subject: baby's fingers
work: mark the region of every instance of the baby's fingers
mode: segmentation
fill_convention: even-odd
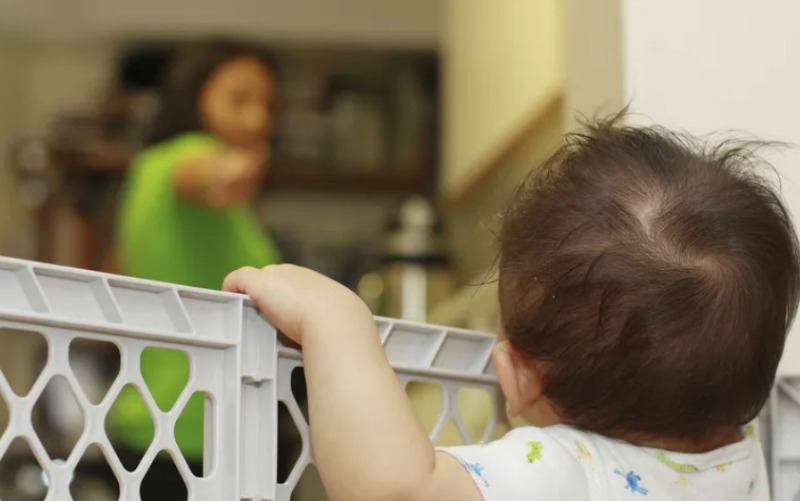
[[[223,291],[237,293],[245,294],[249,296],[261,307],[259,293],[263,285],[264,280],[262,271],[253,267],[243,267],[229,274],[225,279],[222,287]]]
[[[280,271],[288,265],[272,265],[261,269],[250,267],[244,267],[229,274],[223,282],[223,290],[227,292],[240,293],[247,295],[253,300],[261,311],[269,315],[275,311],[292,305],[292,298],[296,296],[292,281],[287,279],[287,274]],[[283,313],[291,313],[292,309]]]
[[[223,291],[246,294],[254,301],[259,309],[271,323],[294,341],[300,343],[300,328],[306,309],[305,302],[296,300],[298,293],[296,287],[297,278],[295,269],[284,265],[273,265],[260,270],[250,267],[242,268],[229,274],[223,284]]]

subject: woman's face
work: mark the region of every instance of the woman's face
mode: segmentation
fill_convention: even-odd
[[[226,61],[215,70],[200,91],[199,102],[201,120],[205,129],[230,146],[249,149],[263,149],[272,131],[272,112],[274,97],[273,77],[268,68],[256,58],[251,56],[239,56]]]

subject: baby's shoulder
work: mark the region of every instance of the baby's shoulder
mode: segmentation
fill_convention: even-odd
[[[525,457],[530,462],[545,460],[549,463],[556,463],[567,468],[571,467],[577,470],[582,469],[582,462],[592,461],[596,452],[595,437],[591,434],[582,431],[572,427],[558,425],[560,426],[538,427],[529,426],[517,428],[511,431],[496,443],[525,448]]]
[[[503,437],[487,444],[447,448],[442,449],[457,458],[471,475],[487,501],[511,501],[535,499],[558,499],[562,501],[581,501],[588,498],[590,488],[586,470],[583,466],[568,432],[549,428],[521,427],[511,431]]]
[[[561,426],[543,427],[526,426],[514,429],[501,438],[483,446],[485,456],[506,464],[509,470],[516,470],[527,475],[534,473],[554,483],[561,479],[575,487],[575,482],[580,483],[586,476],[588,464],[583,462],[593,461],[592,452],[593,448],[587,441],[582,439],[583,435],[580,431]]]

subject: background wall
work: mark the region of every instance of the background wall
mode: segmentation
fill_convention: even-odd
[[[797,55],[800,50],[800,3],[782,0],[733,2],[721,0],[706,0],[702,2],[637,0],[627,0],[624,14],[625,36],[624,74],[625,92],[632,100],[634,110],[657,122],[702,134],[722,129],[737,129],[764,139],[786,141],[796,146],[779,151],[769,152],[767,156],[780,173],[784,195],[796,220],[800,213],[800,128],[797,122],[800,115],[800,67],[797,63]],[[800,373],[800,333],[796,322],[782,365],[783,372]]]
[[[457,197],[481,176],[481,171],[490,167],[494,160],[520,130],[552,100],[553,95],[561,93],[564,81],[563,28],[562,2],[557,0],[490,2],[479,0],[447,0],[445,4],[442,50],[445,67],[443,94],[444,98],[443,189],[446,198]]]
[[[800,31],[796,28],[800,13],[800,3],[781,0],[705,0],[701,2],[684,0],[603,0],[606,16],[620,16],[622,38],[612,33],[600,34],[596,31],[568,28],[569,70],[567,90],[568,116],[577,111],[590,115],[612,103],[631,103],[632,120],[647,123],[653,122],[705,135],[718,130],[735,130],[762,138],[800,144],[800,127],[797,123],[800,112],[800,70],[796,56],[800,50]],[[800,150],[795,146],[766,154],[780,174],[783,193],[796,220],[800,213]],[[800,327],[795,323],[780,371],[800,374]],[[598,68],[599,92],[587,90],[587,74],[598,67],[592,61],[598,50],[619,46],[616,56],[605,56],[607,76]],[[567,26],[577,27],[586,22],[585,11],[575,7],[586,3],[569,0],[573,8],[567,10]]]
[[[623,92],[623,49],[622,0],[596,0],[589,2],[582,0],[565,0],[565,69],[567,76],[565,86],[565,123],[568,129],[573,129],[578,126],[582,114],[590,117],[596,114],[611,113],[623,107],[625,103]]]

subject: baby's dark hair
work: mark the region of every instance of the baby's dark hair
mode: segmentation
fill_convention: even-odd
[[[503,327],[510,342],[521,355],[535,361],[543,373],[545,393],[565,422],[613,437],[697,437],[754,420],[768,397],[798,301],[798,243],[789,215],[778,194],[756,171],[765,164],[754,153],[758,144],[728,141],[712,148],[691,137],[656,127],[623,126],[619,115],[566,137],[566,144],[523,184],[506,210],[500,237],[500,298]]]
[[[151,145],[170,139],[182,133],[203,130],[198,103],[201,91],[215,70],[228,61],[241,57],[252,57],[261,62],[274,77],[277,73],[277,65],[272,56],[257,47],[231,40],[214,40],[189,44],[178,51],[162,76],[161,88],[160,107],[146,142]]]

